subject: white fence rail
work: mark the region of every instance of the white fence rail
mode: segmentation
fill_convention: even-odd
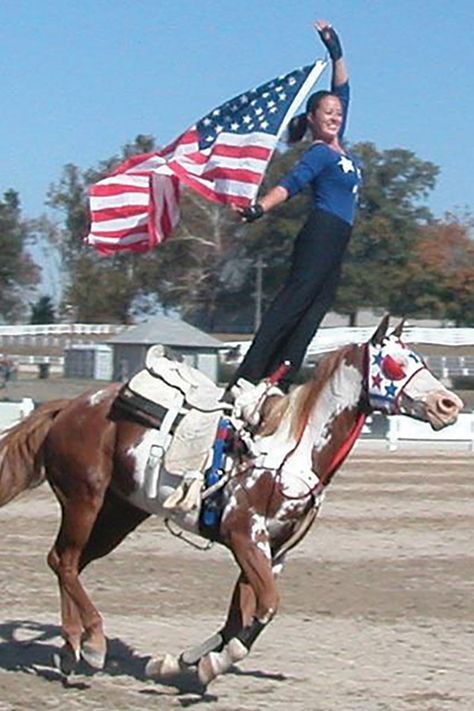
[[[36,336],[49,335],[53,336],[76,335],[114,335],[130,327],[128,326],[121,324],[93,324],[71,323],[63,323],[59,324],[53,324],[25,325],[21,324],[13,325],[0,325],[0,338],[3,336]]]
[[[311,360],[312,356],[331,351],[348,344],[368,342],[375,330],[375,326],[369,327],[337,327],[320,329],[309,345],[306,358]],[[456,347],[461,346],[474,346],[474,328],[455,328],[451,327],[437,328],[411,327],[407,326],[404,330],[403,340],[407,343],[427,344]],[[240,341],[234,340],[225,342],[230,350],[235,350],[236,358],[243,358],[251,344],[251,340]],[[465,358],[467,362],[472,362],[471,356]],[[449,356],[444,359],[449,363]],[[436,359],[436,355],[431,358]]]
[[[412,343],[453,346],[469,346],[474,345],[474,328],[430,328],[405,326],[403,340],[407,343]],[[320,329],[308,347],[308,355],[326,352],[350,343],[362,343],[368,341],[376,328],[372,327],[343,327]]]
[[[20,401],[12,402],[0,402],[0,433],[20,421],[34,410],[34,401],[30,398],[24,398]]]
[[[415,420],[402,415],[396,415],[388,418],[388,424],[387,441],[389,450],[394,451],[400,442],[407,441],[425,441],[441,443],[446,442],[466,442],[470,450],[474,452],[474,413],[464,413],[459,415],[458,420],[453,424],[439,431],[434,431],[428,423]]]

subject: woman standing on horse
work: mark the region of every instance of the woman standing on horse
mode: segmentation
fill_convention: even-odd
[[[308,346],[334,299],[339,281],[342,261],[351,234],[361,175],[356,160],[346,151],[342,142],[349,103],[349,80],[338,35],[328,22],[320,20],[314,24],[332,60],[332,80],[331,91],[318,91],[309,97],[305,113],[297,116],[290,122],[288,142],[294,143],[302,139],[309,129],[313,142],[296,166],[272,189],[255,204],[247,208],[235,208],[246,222],[253,222],[309,185],[312,193],[312,210],[295,241],[288,278],[267,312],[250,348],[235,375],[233,383],[241,377],[255,383],[270,375],[284,361],[290,361],[291,366],[283,384],[287,386],[301,365]]]

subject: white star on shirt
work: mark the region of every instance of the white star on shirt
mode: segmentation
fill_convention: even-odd
[[[353,163],[350,159],[343,155],[342,155],[339,162],[338,163],[341,167],[344,173],[355,172],[354,164]]]

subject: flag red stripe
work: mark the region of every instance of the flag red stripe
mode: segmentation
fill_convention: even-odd
[[[261,148],[254,146],[243,146],[239,147],[225,144],[219,144],[213,148],[209,156],[205,153],[201,152],[186,155],[186,161],[190,160],[197,164],[204,164],[218,156],[221,158],[227,157],[242,160],[250,159],[267,161],[271,155],[272,151],[267,148]]]
[[[190,187],[204,197],[212,201],[227,204],[233,204],[244,207],[250,205],[252,201],[250,198],[241,195],[237,195],[227,192],[221,192],[214,189],[210,186],[207,186],[186,171],[177,166],[176,171],[182,182]]]
[[[92,233],[93,237],[99,237],[113,239],[122,238],[131,235],[143,233],[144,235],[148,229],[146,224],[142,224],[134,227],[130,227],[122,230],[107,231],[103,231],[95,229]]]
[[[112,245],[106,245],[103,243],[92,243],[97,252],[104,256],[111,256],[118,252],[126,251],[127,252],[134,251],[132,252],[143,253],[148,252],[150,248],[148,240],[143,241],[132,244],[117,243]]]
[[[90,191],[90,195],[94,197],[104,197],[123,194],[132,192],[148,194],[149,189],[148,185],[140,186],[129,184],[120,184],[116,183],[112,184],[106,184],[104,185],[99,183],[91,187]]]
[[[181,135],[175,140],[164,148],[160,150],[160,155],[165,155],[170,153],[174,151],[178,145],[184,145],[192,143],[197,143],[199,137],[196,129],[193,128],[188,130]]]
[[[144,214],[147,214],[146,210],[147,210],[146,206],[140,205],[136,206],[132,205],[125,205],[120,207],[96,209],[92,211],[94,221],[99,222],[110,220],[122,219]]]
[[[157,151],[131,157],[116,167],[112,175],[90,188],[92,221],[89,240],[101,253],[112,253],[120,251],[147,251],[167,238],[177,223],[179,215],[179,185],[185,184],[203,197],[216,202],[247,206],[255,199],[260,184],[281,132],[316,78],[324,68],[324,63],[318,63],[312,67],[308,66],[265,84],[254,91],[251,102],[248,93],[239,96],[213,111],[165,147]]]
[[[226,144],[217,144],[212,151],[212,155],[217,155],[225,157],[246,158],[252,158],[267,161],[271,155],[272,151],[268,148],[260,146],[250,145],[237,146]]]
[[[200,177],[206,180],[212,181],[216,179],[226,179],[255,184],[259,184],[261,179],[262,173],[244,169],[216,167],[202,173]]]
[[[160,152],[157,151],[144,154],[135,155],[118,165],[116,169],[110,173],[110,176],[113,176],[128,172],[134,168],[134,167],[155,156],[160,156]]]

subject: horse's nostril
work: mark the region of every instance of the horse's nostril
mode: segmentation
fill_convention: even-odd
[[[444,412],[447,413],[458,409],[458,403],[451,398],[447,397],[442,397],[439,401],[439,409]]]

